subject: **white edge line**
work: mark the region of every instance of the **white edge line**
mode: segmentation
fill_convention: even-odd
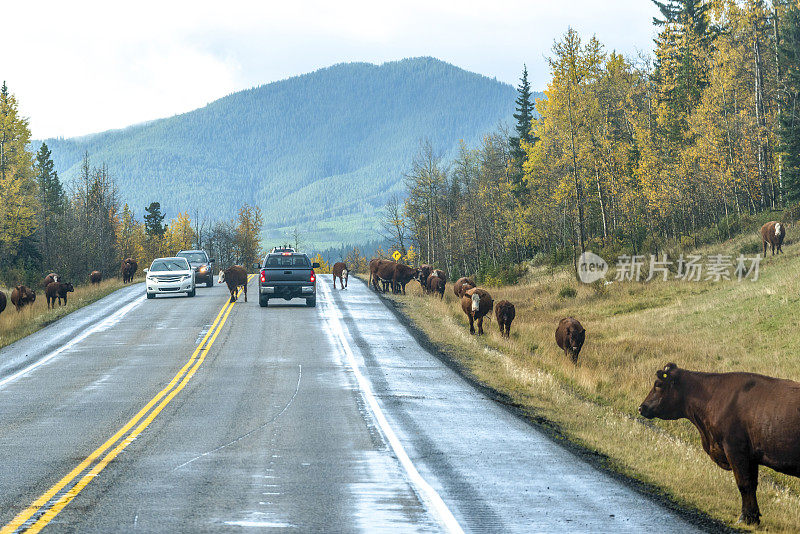
[[[326,299],[327,317],[329,326],[338,339],[347,357],[348,362],[356,378],[359,387],[374,417],[392,448],[397,458],[407,473],[411,482],[442,525],[448,532],[460,534],[464,532],[460,525],[441,497],[431,485],[421,476],[385,417],[372,391],[370,384],[360,371],[335,309],[330,298],[330,288],[323,282],[322,286]]]
[[[145,300],[143,296],[129,303],[101,321],[70,340],[66,343],[30,365],[5,378],[0,381],[0,388],[16,380],[22,376],[34,370],[85,339],[90,335],[98,331],[111,326],[117,322],[126,314]]]

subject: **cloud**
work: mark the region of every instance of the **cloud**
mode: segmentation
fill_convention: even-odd
[[[571,25],[585,35],[595,34],[609,47],[628,53],[651,48],[653,4],[644,0],[575,0],[562,2],[505,0],[483,1],[407,1],[403,2],[343,1],[266,2],[262,1],[197,2],[148,0],[134,3],[99,2],[17,2],[4,6],[4,41],[20,44],[14,52],[0,55],[0,75],[18,97],[23,114],[30,117],[33,134],[37,138],[80,135],[188,111],[234,91],[280,79],[344,61],[380,62],[413,56],[428,55],[515,84],[523,62],[527,62],[534,87],[543,88],[548,77],[545,59],[553,42]]]

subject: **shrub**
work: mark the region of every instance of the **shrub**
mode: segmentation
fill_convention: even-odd
[[[566,299],[571,298],[575,298],[577,295],[577,290],[573,287],[568,285],[564,285],[560,290],[558,294],[559,298]]]

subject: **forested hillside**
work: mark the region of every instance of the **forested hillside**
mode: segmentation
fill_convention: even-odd
[[[67,182],[78,176],[84,152],[111,169],[121,197],[138,215],[153,201],[159,201],[169,217],[180,211],[207,220],[230,219],[244,202],[261,208],[264,216],[266,243],[290,235],[297,225],[306,244],[326,246],[374,240],[378,213],[391,194],[404,191],[403,176],[410,166],[409,154],[414,152],[423,140],[429,140],[435,152],[453,156],[460,140],[472,146],[500,124],[510,122],[516,94],[511,86],[431,58],[417,58],[376,65],[364,63],[343,64],[230,95],[192,112],[123,129],[80,138],[47,140],[57,171]]]

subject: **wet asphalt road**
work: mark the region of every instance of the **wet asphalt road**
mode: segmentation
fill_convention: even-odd
[[[306,308],[301,300],[258,307],[254,281],[250,286],[250,301],[235,303],[197,370],[149,425],[95,476],[79,473],[88,482],[44,528],[57,532],[216,532],[266,530],[308,532],[458,532],[690,532],[694,528],[684,520],[579,459],[477,391],[420,346],[376,296],[355,279],[346,291],[332,290],[327,275],[320,276],[317,308]],[[198,347],[227,299],[225,287],[199,288],[195,298],[165,297],[145,302],[142,284],[118,292],[0,351],[0,523],[6,524],[103,444],[172,380]],[[73,486],[68,485],[41,509],[41,513]]]

